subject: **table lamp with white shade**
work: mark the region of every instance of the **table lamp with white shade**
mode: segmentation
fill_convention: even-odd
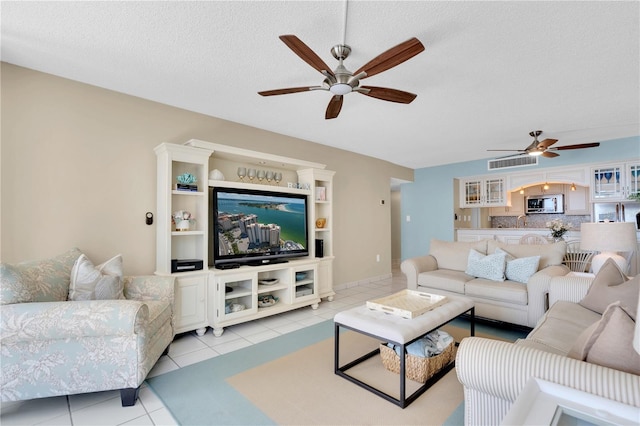
[[[601,222],[597,223],[581,223],[580,249],[584,250],[597,251],[601,253],[593,257],[591,265],[594,274],[597,274],[604,263],[608,258],[612,258],[624,273],[627,271],[627,260],[615,252],[628,252],[636,250],[637,246],[636,227],[634,223],[630,222]]]

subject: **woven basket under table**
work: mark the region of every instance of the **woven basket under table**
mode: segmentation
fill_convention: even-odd
[[[405,368],[406,370],[406,378],[417,382],[424,383],[448,364],[454,359],[454,350],[455,346],[453,340],[445,349],[442,353],[429,358],[415,356],[410,354],[406,354]],[[386,369],[397,374],[400,374],[400,358],[397,354],[394,349],[390,348],[384,344],[380,344],[380,353],[382,362]]]

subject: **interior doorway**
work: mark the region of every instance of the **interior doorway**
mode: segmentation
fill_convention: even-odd
[[[391,178],[390,203],[391,252],[392,270],[399,270],[402,257],[401,247],[402,221],[401,209],[402,197],[401,184],[410,182],[402,179]]]

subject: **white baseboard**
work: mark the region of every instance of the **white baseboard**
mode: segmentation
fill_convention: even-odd
[[[388,273],[383,275],[372,277],[362,280],[336,285],[334,286],[334,290],[341,290],[358,286],[370,284],[375,282],[392,278],[392,274]]]

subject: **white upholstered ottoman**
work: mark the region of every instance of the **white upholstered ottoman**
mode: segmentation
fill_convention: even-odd
[[[400,356],[400,397],[396,398],[346,373],[347,370],[379,353],[379,348],[368,353],[342,366],[339,365],[340,346],[339,341],[341,327],[387,342],[400,346],[402,354],[406,354],[406,346],[432,331],[438,329],[462,314],[469,312],[470,316],[470,336],[475,335],[474,301],[468,298],[462,297],[447,296],[447,302],[413,319],[409,319],[360,306],[336,314],[334,318],[335,335],[334,354],[334,373],[403,408],[407,406],[454,367],[454,361],[427,381],[410,396],[406,396],[405,356]]]

